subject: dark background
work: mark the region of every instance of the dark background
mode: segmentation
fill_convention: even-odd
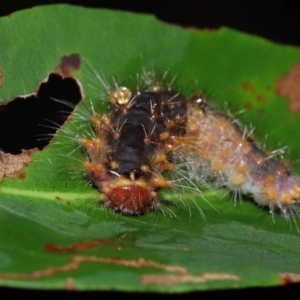
[[[211,28],[215,29],[224,26],[231,27],[246,32],[258,35],[280,43],[296,45],[300,46],[300,5],[296,2],[276,0],[278,1],[232,0],[186,0],[134,1],[124,0],[119,2],[114,0],[107,1],[94,1],[86,0],[84,1],[65,1],[64,3],[76,4],[88,7],[98,7],[153,14],[165,22],[176,24],[186,27]],[[218,291],[199,293],[169,295],[161,294],[148,294],[151,298],[156,297],[173,300],[186,298],[204,299],[215,297],[233,297],[231,296],[243,297],[246,295],[250,297],[257,296],[270,296],[283,293],[287,297],[299,297],[296,293],[300,291],[300,285],[296,284],[283,287],[265,288],[256,288],[240,290]],[[90,293],[86,292],[80,293],[58,292],[33,291],[27,290],[4,288],[0,288],[0,293],[3,298],[5,293],[9,297],[16,296],[22,296],[22,298],[36,296],[40,297],[48,296],[52,297],[65,296],[80,299],[84,297],[100,298],[115,297],[122,300],[126,297],[132,299],[135,297],[145,297],[145,295],[128,293],[94,292]],[[0,16],[4,16],[19,10],[32,7],[36,5],[60,3],[60,1],[25,0],[21,1],[11,0],[0,0]]]
[[[170,23],[173,23],[188,27],[209,28],[217,28],[221,26],[229,26],[245,32],[256,34],[281,43],[300,45],[300,5],[297,1],[293,2],[280,0],[272,1],[263,0],[259,1],[251,0],[167,0],[141,1],[120,0],[119,2],[114,0],[93,0],[77,1],[25,0],[21,1],[13,0],[1,0],[0,7],[0,16],[6,15],[18,10],[31,7],[37,5],[58,3],[62,2],[90,7],[98,7],[138,12],[154,14],[160,19]]]

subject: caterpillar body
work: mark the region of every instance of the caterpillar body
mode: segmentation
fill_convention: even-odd
[[[163,171],[177,172],[180,167],[180,174],[186,174],[189,180],[198,180],[206,182],[217,187],[226,187],[237,196],[250,195],[260,206],[268,206],[272,214],[279,209],[283,216],[294,220],[299,211],[300,187],[300,178],[292,173],[288,165],[274,158],[277,152],[267,153],[258,147],[251,135],[235,120],[229,115],[215,111],[207,102],[203,93],[199,92],[188,98],[173,88],[173,80],[168,82],[165,75],[158,79],[154,72],[144,73],[141,83],[135,89],[115,82],[111,85],[104,83],[110,105],[110,113],[102,115],[95,112],[91,118],[94,137],[80,137],[81,144],[86,150],[88,158],[84,165],[93,184],[101,191],[99,198],[106,206],[124,215],[140,215],[156,208],[159,202],[158,191],[163,188],[176,188],[176,180],[171,180],[163,176]]]

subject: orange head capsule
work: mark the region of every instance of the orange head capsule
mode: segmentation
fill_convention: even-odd
[[[151,202],[151,198],[149,194],[149,191],[142,187],[134,185],[129,186],[113,188],[108,196],[110,202],[110,206],[116,211],[126,215],[142,215],[149,206]]]

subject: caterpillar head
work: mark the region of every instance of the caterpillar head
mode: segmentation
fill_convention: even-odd
[[[111,208],[115,211],[125,215],[137,216],[145,213],[151,208],[156,198],[156,194],[151,186],[147,185],[145,178],[141,177],[136,178],[135,172],[131,172],[127,174],[120,175],[119,173],[112,171],[105,171],[105,174],[99,174],[93,164],[89,164],[89,171],[91,179],[101,190],[100,199],[105,202],[105,206]],[[106,177],[104,181],[103,175]]]
[[[109,206],[117,212],[127,215],[140,215],[146,212],[152,206],[153,200],[150,192],[146,188],[139,186],[135,184],[130,184],[132,185],[113,188],[108,195],[109,202]]]

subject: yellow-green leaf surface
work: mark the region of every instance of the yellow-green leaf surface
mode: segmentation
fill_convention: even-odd
[[[196,192],[163,192],[164,198],[173,200],[178,205],[166,207],[171,209],[176,217],[160,211],[139,217],[126,217],[104,209],[97,202],[98,192],[86,182],[82,174],[84,155],[71,148],[73,144],[64,135],[76,134],[75,122],[80,116],[80,110],[59,133],[54,142],[42,152],[33,154],[33,162],[24,169],[25,178],[5,179],[0,186],[0,284],[7,286],[48,289],[108,290],[176,292],[211,289],[279,285],[283,283],[281,272],[300,273],[300,236],[294,224],[277,217],[274,223],[269,213],[248,200],[235,204],[224,190],[203,192],[210,205]],[[287,100],[276,95],[276,81],[290,70],[300,58],[300,49],[276,44],[226,28],[216,31],[205,31],[181,28],[163,24],[151,16],[105,10],[96,10],[64,5],[58,5],[25,10],[0,19],[0,48],[1,78],[0,99],[5,101],[20,95],[27,95],[36,91],[40,82],[52,71],[57,71],[62,57],[77,54],[81,59],[80,68],[71,74],[82,83],[86,101],[98,102],[95,91],[99,87],[93,69],[102,76],[126,77],[147,68],[157,67],[163,70],[169,69],[183,81],[190,82],[196,80],[199,86],[212,94],[212,105],[223,110],[226,102],[233,110],[246,109],[245,113],[239,116],[240,122],[254,125],[259,140],[268,134],[270,146],[288,145],[295,157],[300,156],[300,147],[297,131],[300,125],[299,113],[290,113]],[[197,208],[198,204],[206,215],[204,221]],[[188,206],[181,204],[180,197]]]

